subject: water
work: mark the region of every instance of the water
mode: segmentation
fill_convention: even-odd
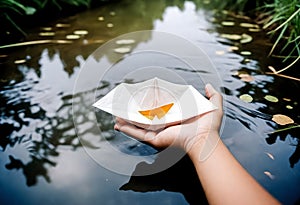
[[[271,120],[273,114],[284,114],[299,122],[299,95],[295,94],[299,86],[299,82],[265,74],[269,65],[278,66],[277,61],[266,57],[271,46],[263,32],[252,32],[238,25],[243,22],[251,22],[251,20],[228,15],[224,12],[216,13],[203,9],[199,2],[184,1],[176,4],[169,1],[122,1],[122,3],[111,4],[56,21],[30,32],[27,40],[48,39],[61,39],[77,30],[87,30],[88,34],[65,44],[41,44],[0,50],[1,74],[1,117],[0,196],[1,204],[91,204],[194,204],[207,203],[189,160],[185,158],[167,171],[143,177],[121,175],[109,170],[107,166],[124,167],[130,169],[133,175],[141,169],[148,169],[152,167],[144,163],[129,168],[106,148],[111,144],[113,149],[134,156],[141,156],[149,163],[159,163],[161,158],[145,157],[158,151],[113,131],[113,117],[101,112],[95,113],[91,105],[94,99],[106,93],[122,81],[138,82],[142,76],[133,72],[137,59],[146,65],[151,64],[163,65],[167,68],[164,72],[165,77],[170,73],[193,85],[202,93],[205,81],[212,81],[223,93],[225,100],[225,114],[222,139],[241,163],[264,187],[285,204],[294,204],[299,198],[300,173],[299,154],[299,130],[295,129],[276,135],[266,134],[276,129],[286,127],[277,125]],[[82,81],[76,82],[82,67],[94,64],[89,57],[95,50],[106,42],[120,35],[139,30],[152,30],[171,33],[188,40],[206,52],[215,66],[218,76],[206,71],[204,67],[197,67],[197,72],[188,68],[169,56],[148,52],[145,59],[138,57],[116,63],[114,68],[105,73],[101,81],[96,85],[92,83],[98,76],[93,73]],[[232,41],[222,37],[223,33],[238,34],[248,33],[254,38],[250,43],[242,44],[237,40]],[[155,34],[138,39],[134,50],[150,45],[155,41]],[[96,56],[95,66],[102,62],[114,63],[117,57],[113,52],[105,56]],[[237,70],[252,75],[251,82],[246,82],[236,75]],[[56,33],[54,37],[43,37],[38,34],[46,30],[46,26]],[[242,102],[238,97],[243,94],[249,94],[254,98],[251,103]],[[263,99],[267,94],[275,96],[280,100],[276,103]],[[234,27],[220,25],[223,20],[235,22]],[[201,59],[189,55],[185,56],[196,63]],[[92,125],[98,120],[102,133]],[[252,55],[242,55],[240,51],[251,51]],[[99,160],[104,160],[106,167],[99,166]],[[287,104],[294,109],[287,109]],[[81,141],[76,137],[81,135]],[[74,85],[76,91],[73,96]]]

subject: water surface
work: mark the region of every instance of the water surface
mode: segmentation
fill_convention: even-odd
[[[114,120],[110,115],[99,112],[95,115],[87,114],[92,109],[90,99],[98,98],[123,81],[134,82],[141,80],[127,74],[134,69],[128,60],[124,70],[115,67],[107,72],[97,86],[90,83],[88,78],[73,95],[75,82],[90,55],[104,43],[122,34],[142,30],[152,30],[171,33],[188,40],[207,53],[215,66],[219,76],[215,76],[199,66],[196,72],[181,65],[176,60],[166,61],[165,56],[148,53],[146,61],[150,63],[152,57],[159,66],[166,62],[166,70],[183,78],[186,82],[193,85],[202,93],[205,79],[212,81],[223,93],[225,101],[225,111],[226,115],[222,132],[222,139],[241,163],[264,187],[285,204],[294,204],[299,198],[300,172],[299,155],[299,130],[295,129],[275,135],[266,134],[276,129],[283,128],[271,120],[273,114],[284,114],[299,122],[299,95],[295,94],[299,87],[299,82],[265,74],[269,65],[278,65],[276,61],[266,57],[271,47],[263,32],[250,32],[248,28],[238,26],[244,22],[252,23],[250,18],[234,17],[224,12],[215,13],[204,8],[198,2],[186,1],[176,4],[169,1],[122,1],[121,3],[111,4],[56,21],[30,32],[27,40],[50,39],[66,40],[66,36],[77,30],[85,30],[89,32],[71,43],[34,45],[0,50],[1,74],[0,108],[1,114],[0,196],[1,204],[185,204],[205,204],[206,200],[189,160],[185,158],[168,170],[157,174],[144,177],[132,177],[115,173],[101,166],[90,156],[91,152],[109,163],[117,164],[119,160],[105,153],[107,141],[121,152],[137,156],[144,156],[157,151],[112,130]],[[221,36],[225,34],[248,34],[254,38],[250,43],[243,44],[238,40],[229,40]],[[137,40],[136,49],[154,41],[151,35]],[[253,77],[250,82],[241,79],[235,72],[245,72]],[[97,62],[101,61],[114,62],[113,51],[111,55],[97,57]],[[243,94],[249,94],[254,98],[250,104],[238,99]],[[150,165],[141,163],[132,170],[132,175],[142,169],[147,169]],[[279,103],[270,102],[264,99],[267,94],[278,97]],[[56,34],[52,37],[45,37],[38,34],[50,29]],[[221,26],[223,20],[235,22],[235,27]],[[91,125],[97,120],[101,127],[102,135]],[[74,122],[77,126],[77,133],[86,138],[79,142],[75,129]],[[164,156],[157,159],[151,157],[152,163],[159,163]],[[243,55],[240,51],[250,51],[252,55]],[[195,62],[200,58],[194,58]]]

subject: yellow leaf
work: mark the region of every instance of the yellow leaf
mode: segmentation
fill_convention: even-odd
[[[247,102],[252,102],[253,101],[253,97],[248,94],[244,94],[239,97],[242,101]]]
[[[151,120],[153,120],[156,115],[158,119],[160,119],[165,116],[165,115],[171,108],[174,104],[175,103],[169,103],[171,104],[167,104],[150,110],[139,111],[137,111],[145,117]]]
[[[274,116],[273,114],[272,121],[273,121],[280,125],[285,125],[294,123],[294,120],[289,117],[285,115],[279,114],[275,114]]]
[[[229,21],[224,21],[220,23],[222,24],[220,25],[227,26],[234,26],[235,24],[235,22]]]
[[[279,101],[277,97],[270,95],[266,95],[264,98],[269,101],[272,102],[278,102]]]

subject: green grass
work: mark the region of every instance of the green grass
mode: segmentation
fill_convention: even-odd
[[[236,0],[238,1],[230,0],[225,1],[223,0],[211,0],[213,4],[217,9],[221,10],[225,9],[240,13],[240,12],[250,14],[255,19],[255,15],[259,16],[264,16],[263,23],[263,27],[268,34],[273,43],[272,47],[269,54],[275,57],[279,56],[282,60],[282,62],[288,64],[285,68],[275,73],[279,73],[284,71],[296,64],[300,59],[300,0]]]
[[[283,63],[293,58],[291,64],[295,64],[299,60],[300,52],[300,1],[298,0],[274,0],[274,2],[263,6],[268,10],[267,14],[272,18],[267,18],[265,21],[264,29],[269,29],[268,35],[269,34],[276,39],[271,50],[270,55],[276,52],[282,53],[285,57],[284,56]]]

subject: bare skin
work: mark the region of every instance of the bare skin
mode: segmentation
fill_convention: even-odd
[[[118,118],[114,128],[127,134],[139,140],[144,141],[153,146],[159,148],[164,148],[170,146],[174,146],[182,148],[190,157],[195,167],[209,203],[212,204],[220,204],[224,205],[229,204],[273,204],[281,204],[261,186],[239,163],[224,144],[220,138],[219,133],[223,114],[222,107],[222,97],[209,83],[206,87],[206,94],[210,101],[220,109],[203,114],[178,125],[171,126],[159,131],[153,131],[144,129]]]

